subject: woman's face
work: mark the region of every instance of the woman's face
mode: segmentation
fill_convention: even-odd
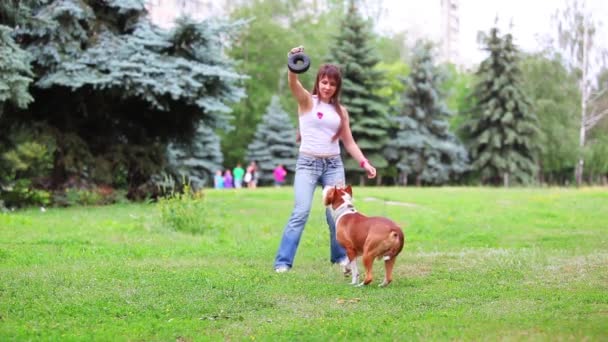
[[[321,100],[325,102],[329,102],[331,98],[335,93],[336,92],[337,84],[335,80],[330,78],[326,76],[323,76],[319,81],[318,87],[319,91],[318,95],[320,99]]]

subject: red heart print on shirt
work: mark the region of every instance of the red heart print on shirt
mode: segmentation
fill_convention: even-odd
[[[322,120],[323,114],[322,112],[318,112],[317,115],[317,116],[320,120],[321,118]]]

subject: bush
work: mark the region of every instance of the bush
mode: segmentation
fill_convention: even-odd
[[[202,191],[194,192],[189,185],[184,185],[182,192],[175,192],[164,197],[160,197],[158,203],[158,210],[159,208],[162,223],[169,228],[177,231],[193,233],[193,234],[200,233],[213,228],[206,216],[208,212],[205,200]]]
[[[93,205],[106,205],[116,203],[123,203],[127,202],[126,195],[126,190],[117,190],[107,186],[99,186],[92,189],[71,187],[73,188],[68,188],[62,191],[58,191],[53,194],[53,204],[57,206],[67,206],[82,205],[86,206]]]
[[[48,206],[51,202],[51,193],[45,190],[36,189],[31,186],[31,181],[26,179],[22,179],[14,182],[11,185],[0,188],[0,195],[2,202],[2,206],[11,207],[36,206]]]
[[[21,207],[35,205],[48,205],[51,201],[51,193],[39,184],[44,183],[44,179],[49,176],[53,167],[53,156],[56,151],[56,145],[55,141],[47,126],[35,124],[30,127],[24,127],[14,126],[9,129],[5,140],[0,141],[0,198],[7,207]]]

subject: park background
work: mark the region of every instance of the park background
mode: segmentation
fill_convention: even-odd
[[[211,186],[214,172],[257,160],[260,170],[260,185],[272,185],[272,169],[281,162],[293,176],[297,148],[295,104],[286,85],[286,52],[294,45],[304,45],[313,62],[312,69],[300,78],[311,89],[316,68],[323,62],[335,62],[342,67],[344,82],[342,101],[350,112],[353,135],[367,157],[378,170],[378,178],[367,181],[357,164],[345,155],[347,182],[360,185],[452,185],[537,186],[606,185],[608,170],[608,107],[605,30],[596,2],[572,1],[546,3],[538,21],[550,23],[536,38],[537,48],[524,50],[517,45],[520,40],[530,47],[530,37],[518,38],[522,25],[516,14],[491,13],[480,4],[478,37],[471,37],[470,20],[460,23],[458,0],[433,2],[439,20],[428,22],[435,33],[425,36],[414,20],[399,31],[388,21],[383,1],[153,1],[121,0],[99,1],[3,1],[0,12],[3,75],[0,87],[0,193],[3,206],[98,204],[154,198],[188,183],[195,190]],[[457,51],[469,51],[477,45],[476,57],[465,58]],[[469,16],[473,3],[461,1]],[[423,9],[403,4],[400,9],[415,11]],[[461,25],[468,33],[458,35]]]
[[[608,334],[608,282],[606,160],[607,108],[602,16],[590,3],[537,1],[529,5],[550,34],[532,49],[517,24],[530,13],[506,18],[480,10],[490,1],[433,2],[479,6],[480,38],[462,34],[458,47],[478,47],[479,57],[465,63],[446,59],[441,41],[429,42],[412,30],[385,32],[374,11],[382,1],[173,1],[176,11],[194,16],[156,25],[149,20],[155,6],[170,1],[106,0],[0,0],[0,267],[0,340],[5,341],[217,341],[340,341],[344,340],[419,341],[605,341]],[[364,214],[388,216],[403,228],[407,242],[395,265],[393,282],[388,288],[377,288],[384,267],[376,262],[372,286],[355,288],[329,260],[329,234],[318,190],[292,271],[280,274],[273,272],[273,260],[294,200],[292,187],[274,188],[266,178],[256,190],[211,190],[211,172],[256,158],[263,170],[280,159],[292,168],[295,155],[295,104],[286,87],[286,51],[299,43],[305,46],[316,69],[321,61],[341,62],[345,75],[344,100],[351,112],[355,136],[382,176],[372,181],[361,177],[360,169],[347,157],[347,176],[354,185],[355,207]],[[222,12],[198,16],[205,2],[223,8]],[[511,1],[497,7],[519,7],[522,1]],[[301,77],[311,86],[313,71]]]

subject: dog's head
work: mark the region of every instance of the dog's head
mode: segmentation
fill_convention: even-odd
[[[346,203],[347,204],[352,204],[352,189],[350,185],[345,187],[337,186],[326,186],[323,190],[323,204],[331,209],[335,209]]]

